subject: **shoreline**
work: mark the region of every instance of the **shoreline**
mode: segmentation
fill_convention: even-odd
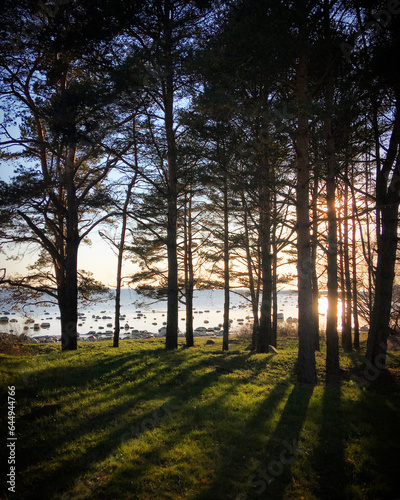
[[[121,297],[120,338],[147,338],[164,336],[167,316],[166,304],[164,300],[158,301],[144,297],[131,289],[124,289]],[[24,312],[21,305],[13,304],[3,299],[0,303],[0,331],[7,333],[24,334],[40,341],[42,337],[61,338],[61,330],[58,305],[52,304],[45,306],[26,305]],[[217,336],[222,329],[223,319],[223,304],[224,290],[195,290],[193,314],[193,327],[195,336]],[[82,305],[78,309],[78,331],[81,340],[93,337],[100,340],[112,338],[114,333],[114,298],[104,301],[96,301]],[[251,327],[253,320],[251,303],[234,291],[231,294],[230,316],[231,324],[231,333],[236,334],[244,327]],[[278,291],[278,314],[280,323],[296,323],[298,315],[297,298],[297,291],[289,290]],[[180,337],[184,337],[186,311],[181,305],[178,315],[178,324]],[[320,293],[320,328],[324,329],[326,304],[326,295]]]

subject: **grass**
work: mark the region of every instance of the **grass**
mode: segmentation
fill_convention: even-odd
[[[197,339],[195,348],[187,349],[182,345],[174,352],[165,351],[162,340],[124,341],[119,349],[112,348],[105,342],[81,345],[77,352],[61,353],[57,345],[35,345],[21,356],[2,354],[0,372],[3,379],[1,398],[1,417],[7,416],[7,385],[15,385],[17,404],[17,461],[16,494],[7,492],[3,471],[0,498],[85,499],[190,499],[194,500],[301,499],[400,499],[398,469],[400,462],[400,388],[396,381],[400,375],[400,358],[390,357],[390,373],[362,387],[352,379],[362,380],[363,374],[358,368],[362,359],[362,353],[341,354],[342,378],[337,385],[324,385],[324,352],[317,353],[318,383],[313,385],[297,384],[295,374],[297,346],[294,338],[280,339],[279,354],[253,354],[248,348],[249,342],[243,337],[226,352],[222,352],[220,341],[213,345],[205,345],[205,339]],[[1,429],[7,429],[4,417]],[[2,442],[2,456],[7,446]]]

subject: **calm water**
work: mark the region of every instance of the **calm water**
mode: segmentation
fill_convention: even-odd
[[[25,332],[30,336],[53,335],[60,335],[60,326],[58,305],[25,305],[23,309],[21,304],[11,304],[4,301],[9,292],[0,289],[0,316],[6,316],[9,320],[8,324],[0,323],[0,331],[7,331],[17,333]],[[121,315],[125,316],[120,322],[123,329],[127,325],[126,333],[130,333],[133,329],[157,334],[166,321],[167,301],[156,301],[146,298],[131,289],[122,289],[121,294]],[[194,292],[194,328],[203,327],[208,328],[222,325],[224,294],[223,290],[202,290]],[[84,335],[90,332],[101,333],[113,331],[114,311],[114,299],[101,300],[79,308],[80,317],[78,331]],[[237,331],[244,325],[253,323],[250,302],[237,293],[230,291],[230,317],[232,321],[231,332]],[[283,315],[285,321],[289,318],[297,319],[297,291],[279,291],[278,296],[278,312]],[[325,326],[326,297],[320,296],[321,327]],[[185,305],[181,304],[179,310],[179,322],[180,330],[184,333],[185,325]],[[28,319],[42,325],[39,330],[34,330],[34,323],[26,323]],[[50,325],[44,327],[43,322]]]

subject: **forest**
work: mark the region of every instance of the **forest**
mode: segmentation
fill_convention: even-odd
[[[1,9],[0,68],[1,128],[0,251],[10,257],[34,247],[37,258],[23,276],[10,275],[5,264],[2,285],[20,293],[49,294],[60,307],[63,351],[77,350],[78,297],[87,297],[102,287],[94,277],[79,268],[79,248],[98,232],[117,252],[114,348],[119,346],[120,287],[130,285],[151,296],[167,296],[168,305],[165,349],[175,351],[178,346],[178,304],[183,300],[186,308],[185,346],[193,347],[193,294],[195,289],[220,288],[225,290],[222,350],[229,350],[229,290],[234,286],[247,289],[254,319],[251,349],[260,354],[277,345],[277,291],[288,282],[295,283],[298,291],[298,334],[297,381],[311,383],[317,379],[316,353],[326,341],[326,379],[335,380],[340,374],[339,348],[349,352],[360,347],[360,317],[369,327],[364,361],[383,370],[386,365],[388,337],[399,333],[400,294],[395,272],[398,264],[398,217],[400,198],[400,0],[301,0],[297,1],[243,0],[106,0],[98,3],[85,0],[3,0]],[[319,332],[318,298],[321,291],[328,291],[327,331]],[[127,278],[121,270],[126,258],[137,264],[138,272]],[[297,267],[295,276],[286,271],[291,263]]]

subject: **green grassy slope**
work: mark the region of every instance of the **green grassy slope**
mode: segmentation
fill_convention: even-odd
[[[214,345],[205,345],[205,339],[198,339],[196,347],[187,350],[182,344],[176,352],[165,352],[162,339],[143,341],[124,341],[118,350],[103,343],[81,345],[76,352],[60,353],[58,346],[32,346],[32,354],[18,357],[1,355],[0,373],[3,380],[1,398],[2,430],[6,430],[7,386],[15,385],[17,405],[16,493],[7,492],[4,471],[1,480],[0,498],[85,499],[191,499],[195,500],[296,499],[400,499],[400,391],[396,381],[400,376],[400,355],[390,357],[390,374],[374,381],[375,375],[356,368],[362,360],[362,354],[341,355],[342,379],[338,385],[324,385],[324,353],[317,354],[319,382],[314,386],[298,384],[295,375],[296,339],[281,339],[279,354],[252,354],[245,339],[232,345],[230,351],[222,353],[219,341]],[[6,444],[2,439],[1,454],[5,455]]]

